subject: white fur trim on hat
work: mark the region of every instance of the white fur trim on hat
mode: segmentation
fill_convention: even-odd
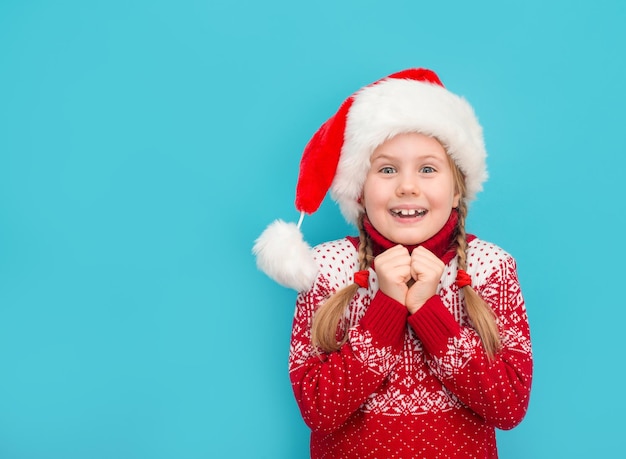
[[[472,108],[465,99],[450,92],[443,87],[432,83],[407,79],[388,78],[365,88],[356,93],[347,118],[344,142],[335,177],[330,189],[331,195],[338,204],[347,221],[355,224],[362,209],[358,202],[370,164],[370,157],[374,150],[385,141],[400,133],[416,132],[435,137],[443,144],[447,152],[465,175],[467,191],[466,200],[471,201],[482,188],[482,184],[487,178],[485,146],[481,127]]]

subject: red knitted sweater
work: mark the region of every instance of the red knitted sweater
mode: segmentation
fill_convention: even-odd
[[[457,270],[456,257],[442,257],[447,264],[436,294],[414,315],[408,315],[407,308],[379,291],[375,272],[370,268],[369,287],[359,289],[346,312],[350,325],[348,342],[336,353],[317,353],[311,346],[310,332],[312,315],[319,305],[335,291],[353,282],[353,273],[358,270],[358,253],[351,237],[318,245],[314,250],[319,268],[317,279],[311,289],[298,295],[293,327],[289,361],[290,375],[295,396],[304,420],[311,429],[311,455],[312,459],[367,458],[497,458],[495,428],[511,429],[523,419],[528,405],[532,374],[532,354],[527,316],[513,258],[497,246],[477,239],[469,241],[467,267],[474,289],[489,303],[496,315],[503,346],[493,361],[489,362],[477,334],[469,322],[458,287],[454,283]]]

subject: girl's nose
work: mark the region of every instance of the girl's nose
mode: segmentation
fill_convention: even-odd
[[[419,192],[419,187],[417,183],[414,178],[410,177],[404,177],[399,181],[397,189],[397,193],[399,196],[412,195],[418,195],[420,191]]]

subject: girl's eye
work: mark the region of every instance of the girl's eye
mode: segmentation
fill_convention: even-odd
[[[429,166],[425,166],[421,168],[420,172],[429,174],[430,173],[436,172],[436,171],[433,167]]]
[[[395,170],[393,167],[389,166],[385,166],[380,169],[380,172],[384,174],[391,174],[395,172]]]

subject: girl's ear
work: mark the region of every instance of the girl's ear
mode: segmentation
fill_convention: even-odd
[[[458,191],[454,195],[452,208],[458,208],[460,203],[461,195],[462,194]]]
[[[365,206],[365,201],[363,196],[361,193],[361,197],[360,195],[357,200],[357,204],[361,207],[360,212],[364,214],[366,213]]]

